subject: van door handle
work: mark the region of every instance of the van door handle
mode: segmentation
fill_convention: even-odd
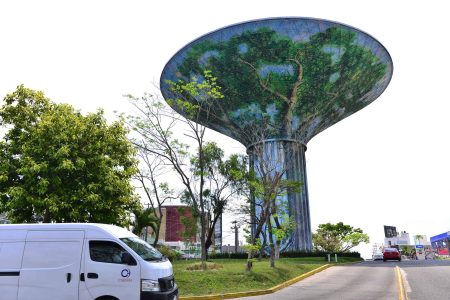
[[[71,280],[71,276],[72,278],[71,273],[67,273],[66,276],[67,282],[68,284]]]
[[[98,278],[98,274],[96,273],[87,273],[87,278],[92,279],[97,279]]]
[[[80,276],[80,281],[84,282],[85,280],[85,278],[84,273],[81,273]]]

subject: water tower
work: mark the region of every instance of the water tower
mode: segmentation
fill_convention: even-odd
[[[254,152],[255,147],[263,145],[264,155],[278,162],[281,168],[285,168],[284,179],[301,182],[301,191],[290,192],[282,196],[288,205],[289,213],[295,220],[295,230],[285,245],[287,250],[300,251],[312,251],[311,229],[305,159],[306,145],[311,138],[332,125],[363,108],[379,97],[389,84],[393,69],[391,57],[383,45],[369,35],[355,28],[327,20],[289,17],[256,20],[229,26],[212,32],[193,41],[178,51],[166,65],[162,73],[160,85],[164,98],[169,99],[174,97],[167,82],[190,81],[195,77],[201,81],[205,70],[209,70],[217,80],[224,98],[210,106],[212,113],[199,121],[204,125],[237,140],[246,146],[252,167],[259,162]],[[186,115],[181,107],[171,101],[172,107],[182,115]]]

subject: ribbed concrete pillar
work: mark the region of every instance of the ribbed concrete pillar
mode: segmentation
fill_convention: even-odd
[[[305,156],[306,146],[294,140],[281,140],[267,140],[254,144],[247,148],[250,160],[250,165],[255,171],[258,177],[261,173],[261,165],[265,166],[267,172],[283,172],[283,179],[295,182],[299,182],[301,186],[299,191],[293,192],[278,196],[277,203],[287,203],[289,210],[289,214],[295,219],[295,228],[290,238],[281,248],[285,251],[312,251],[312,241],[310,217]],[[261,202],[261,199],[254,198],[255,203]],[[253,221],[252,234],[256,225]],[[254,205],[257,212],[258,206]],[[263,159],[264,163],[259,162]]]

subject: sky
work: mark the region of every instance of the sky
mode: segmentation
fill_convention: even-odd
[[[116,111],[128,112],[130,108],[122,94],[132,94],[138,96],[154,90],[165,64],[179,49],[200,36],[228,25],[255,19],[273,17],[311,17],[340,22],[360,29],[371,35],[384,45],[391,55],[394,65],[391,83],[380,97],[367,107],[327,129],[309,141],[306,154],[309,195],[312,229],[316,229],[318,224],[342,222],[361,229],[370,236],[371,242],[356,249],[366,257],[370,256],[372,243],[382,243],[384,238],[383,225],[396,226],[398,231],[407,231],[412,236],[417,234],[431,236],[450,231],[449,202],[450,143],[448,131],[450,127],[450,99],[449,95],[450,41],[448,34],[450,23],[444,1],[388,1],[336,0],[220,1],[128,1],[102,0],[90,1],[6,0],[0,2],[0,101],[20,84],[36,90],[42,90],[52,101],[68,103],[85,113],[103,108],[107,117],[112,120]],[[219,143],[228,153],[245,153],[245,147],[233,140],[220,134],[211,133],[209,137]],[[233,243],[231,232],[224,224],[224,235]]]

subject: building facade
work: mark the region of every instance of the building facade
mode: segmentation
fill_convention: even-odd
[[[410,242],[410,238],[409,234],[405,231],[397,232],[397,228],[394,226],[388,226],[384,225],[384,231],[385,235],[384,244],[385,247],[395,247],[403,245],[405,245],[404,246],[412,244]]]
[[[410,245],[410,238],[409,233],[405,232],[407,231],[403,231],[399,233],[397,233],[397,236],[393,236],[388,238],[386,237],[384,241],[384,245],[387,247],[396,246],[406,245]]]
[[[193,219],[192,209],[190,207],[182,205],[169,205],[161,207],[162,214],[160,230],[159,232],[158,243],[163,244],[175,249],[184,250],[189,245],[197,245],[200,241],[197,228],[193,229],[191,228],[187,229],[185,224],[186,224],[198,227],[198,224]],[[155,240],[155,233],[149,226],[146,231],[147,237],[147,241],[151,243]],[[187,219],[187,221],[183,221],[183,219]]]
[[[450,232],[446,232],[435,236],[432,236],[430,239],[432,247],[436,254],[444,256],[449,256],[450,250]]]

